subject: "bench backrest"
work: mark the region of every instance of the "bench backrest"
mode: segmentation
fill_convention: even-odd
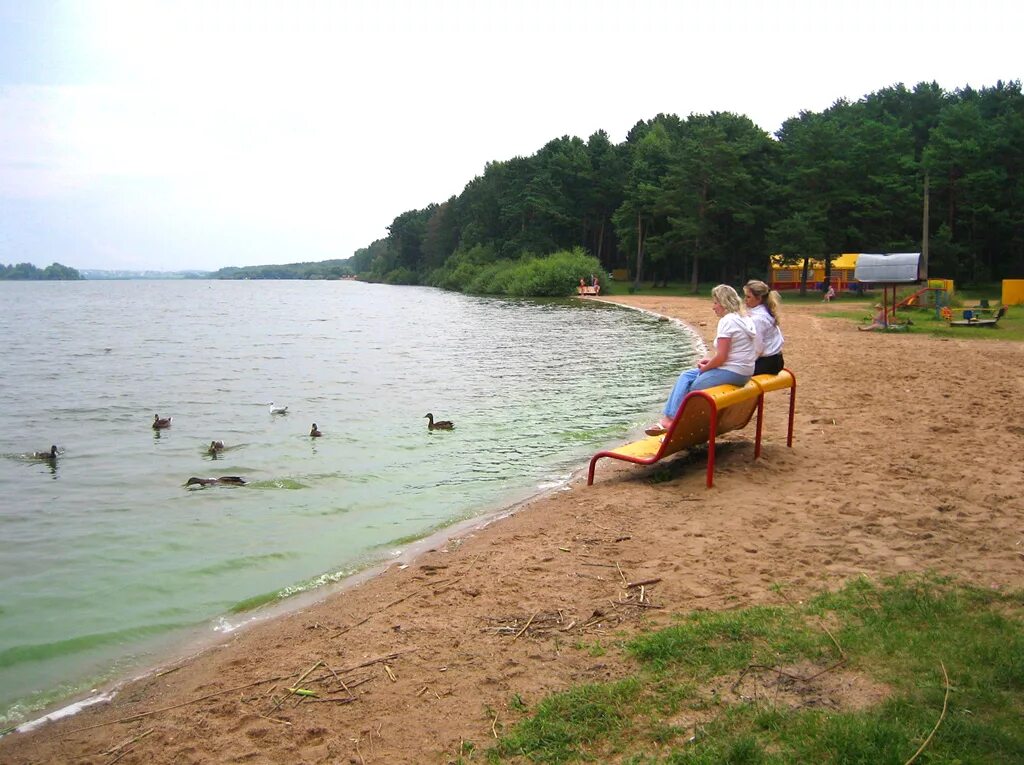
[[[724,385],[700,391],[692,391],[686,397],[663,439],[658,459],[676,452],[709,442],[713,420],[715,420],[715,436],[731,431],[744,428],[749,422],[757,408],[761,388],[752,380],[742,387]]]

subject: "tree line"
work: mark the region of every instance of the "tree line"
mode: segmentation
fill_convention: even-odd
[[[354,275],[347,260],[331,260],[316,262],[305,262],[286,264],[237,267],[226,267],[209,274],[196,278],[229,279],[306,279],[312,280],[338,279]]]
[[[550,141],[532,156],[488,163],[457,197],[399,214],[388,228],[388,235],[353,254],[347,265],[364,278],[392,283],[427,284],[468,291],[481,272],[506,262],[583,251],[602,269],[629,268],[632,280],[658,283],[716,281],[733,283],[767,274],[770,254],[779,253],[790,263],[847,252],[921,251],[927,210],[929,274],[966,283],[1024,276],[1024,101],[1019,80],[988,87],[947,92],[934,83],[886,87],[855,102],[840,100],[822,112],[805,111],[787,120],[773,137],[744,116],[724,112],[680,118],[669,113],[636,123],[622,143],[614,144],[603,130],[586,139],[564,136]]]
[[[0,263],[0,280],[79,280],[83,278],[77,270],[55,262],[43,270],[30,263],[23,263],[8,265]]]

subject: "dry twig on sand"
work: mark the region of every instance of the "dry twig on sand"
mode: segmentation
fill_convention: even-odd
[[[358,621],[330,635],[331,640],[363,624],[368,621],[375,615],[379,614],[396,605],[426,590],[443,585],[449,584],[462,578],[461,576],[450,579],[433,582],[389,603]]]
[[[61,735],[66,735],[125,722],[130,722],[163,712],[172,710],[193,704],[207,699],[270,682],[275,682],[286,679],[289,675],[284,675],[256,681],[242,685],[210,693],[192,700],[127,717],[70,730]]]
[[[101,755],[108,756],[129,745],[134,743],[151,734],[156,728],[150,728],[140,734],[117,744],[102,752]]]
[[[660,578],[653,578],[626,583],[626,589],[640,587],[659,583],[663,580],[659,577]]]
[[[513,638],[514,641],[523,634],[529,627],[538,614],[540,612],[535,612],[530,618],[524,626]]]
[[[267,714],[272,714],[291,696],[297,695],[304,696],[310,693],[299,687],[302,682],[315,670],[325,663],[321,660],[317,660],[315,664],[298,678],[291,687],[287,688],[288,694],[277,700],[273,707],[269,710]]]

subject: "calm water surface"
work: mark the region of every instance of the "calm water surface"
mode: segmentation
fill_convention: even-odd
[[[694,356],[691,337],[679,325],[621,308],[577,301],[515,301],[475,298],[429,289],[342,282],[190,281],[0,283],[0,331],[5,340],[0,383],[0,722],[17,723],[38,709],[140,665],[189,632],[229,629],[250,617],[256,607],[341,578],[400,552],[410,541],[560,484],[598,448],[621,440],[654,416],[679,367]],[[183,488],[188,477],[242,475],[244,487]],[[427,432],[424,413],[456,422],[453,433]],[[53,444],[63,451],[54,465],[25,457]],[[229,447],[214,459],[204,452],[213,438]],[[174,419],[169,430],[151,429],[154,414]],[[269,402],[289,406],[285,416],[270,415]],[[313,421],[325,435],[308,438]]]

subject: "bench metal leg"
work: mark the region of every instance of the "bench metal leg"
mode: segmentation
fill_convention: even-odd
[[[759,458],[761,449],[764,403],[764,394],[763,391],[758,398],[757,414],[755,444],[755,449],[754,456],[755,460]]]
[[[787,440],[787,447],[792,448],[794,428],[795,408],[795,404],[797,385],[795,374],[791,370],[787,370],[792,375],[793,383],[790,389],[790,397],[789,416]]]
[[[718,412],[716,407],[713,403],[710,410],[710,427],[708,445],[708,461],[706,483],[707,488],[711,488],[713,484],[715,457],[715,448],[717,429]]]

